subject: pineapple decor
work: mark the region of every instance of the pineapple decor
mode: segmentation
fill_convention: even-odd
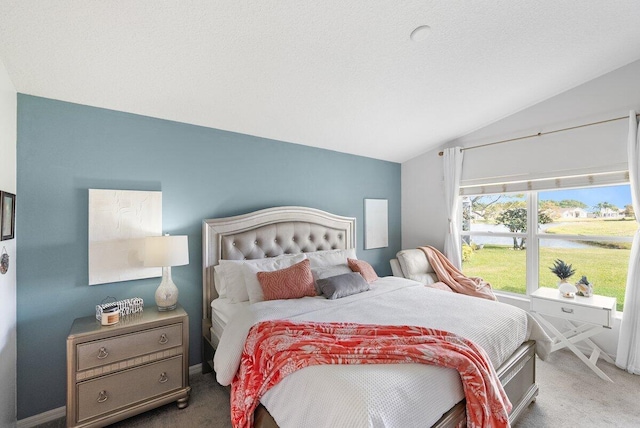
[[[556,259],[553,266],[549,268],[560,280],[558,286],[560,292],[563,296],[568,298],[573,297],[578,290],[576,286],[568,282],[568,278],[569,278],[575,273],[575,269],[572,268],[572,265],[566,263],[560,259]]]
[[[572,268],[572,265],[566,263],[562,260],[556,259],[553,266],[550,268],[551,272],[555,274],[561,281],[565,281],[575,273],[575,269]]]

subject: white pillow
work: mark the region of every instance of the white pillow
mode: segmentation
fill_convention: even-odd
[[[225,278],[221,275],[220,270],[221,270],[220,265],[216,265],[214,268],[214,281],[216,292],[218,293],[218,297],[222,298],[226,297],[227,287],[226,288],[226,283],[223,278]]]
[[[220,267],[219,272],[224,284],[223,287],[226,288],[226,294],[232,303],[237,303],[245,301],[249,301],[249,297],[243,274],[242,267],[245,264],[264,266],[268,266],[281,260],[299,256],[286,254],[273,258],[269,258],[246,260],[220,260],[218,266]]]
[[[317,283],[318,280],[327,278],[347,273],[353,273],[349,267],[346,263],[338,264],[337,265],[312,268],[311,269],[315,284],[316,291],[319,296],[323,294]]]
[[[346,273],[351,273],[352,271],[346,263],[330,266],[325,266],[311,269],[314,280],[315,281],[326,278],[339,275]]]
[[[347,264],[347,258],[357,259],[355,248],[347,249],[328,250],[305,253],[310,262],[311,269],[328,266],[333,266],[341,264]]]
[[[286,268],[302,261],[306,258],[304,254],[299,254],[292,257],[276,259],[266,259],[274,261],[272,263],[256,264],[242,264],[242,270],[243,276],[250,303],[251,304],[265,300],[262,287],[257,277],[257,273],[266,271],[270,272]]]

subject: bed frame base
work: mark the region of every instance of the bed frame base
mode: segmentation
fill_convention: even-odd
[[[513,406],[509,418],[511,425],[515,422],[529,405],[534,401],[538,393],[538,387],[535,381],[535,341],[527,341],[520,346],[509,359],[502,364],[496,371],[506,393]],[[462,400],[446,413],[442,417],[434,426],[438,428],[466,426],[466,401]]]
[[[206,318],[202,320],[202,335],[201,360],[202,373],[205,374],[212,372],[214,369],[213,360],[217,344],[212,343],[211,338],[210,340],[211,334],[210,327],[211,329],[211,321]]]
[[[539,388],[535,381],[536,377],[535,366],[535,341],[527,341],[516,350],[509,359],[502,364],[497,371],[498,376],[510,401],[513,406],[509,416],[510,423],[513,424],[536,398],[538,394]]]

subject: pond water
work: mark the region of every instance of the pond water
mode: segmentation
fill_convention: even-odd
[[[581,242],[565,240],[546,239],[542,241],[544,247],[580,249],[585,248],[590,248],[591,246]],[[477,244],[511,245],[513,241],[511,237],[472,236],[472,241]],[[473,223],[471,226],[472,231],[495,232],[510,232],[504,225],[500,225],[479,223]],[[554,227],[562,225],[567,223],[559,223],[555,222],[553,223],[540,225],[540,229],[543,231],[550,227]]]

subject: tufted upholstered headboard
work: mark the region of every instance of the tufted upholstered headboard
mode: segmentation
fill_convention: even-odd
[[[203,319],[203,332],[207,332],[211,317],[211,300],[217,297],[214,280],[214,267],[220,259],[240,260],[273,257],[283,254],[294,254],[324,250],[355,248],[356,242],[355,218],[339,216],[312,208],[287,206],[266,209],[242,215],[224,218],[203,220]]]

